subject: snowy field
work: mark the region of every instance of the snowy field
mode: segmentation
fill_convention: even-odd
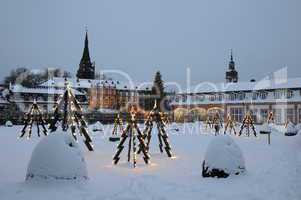
[[[267,136],[263,135],[247,137],[239,137],[231,136],[242,150],[245,160],[247,171],[243,176],[232,176],[226,179],[208,178],[203,178],[201,174],[202,164],[207,145],[216,136],[208,131],[201,130],[194,124],[179,125],[180,129],[179,133],[169,134],[172,147],[175,158],[171,159],[164,154],[160,154],[157,145],[157,138],[153,137],[151,149],[151,164],[147,165],[139,157],[137,169],[132,168],[132,164],[126,162],[126,148],[122,154],[119,165],[112,165],[112,157],[116,150],[117,143],[109,142],[102,132],[92,132],[95,152],[88,152],[80,139],[80,145],[84,152],[90,180],[86,181],[39,181],[33,180],[25,182],[25,175],[32,151],[39,140],[35,134],[31,140],[17,139],[22,126],[6,127],[0,126],[0,200],[30,200],[39,199],[86,200],[129,199],[133,200],[138,199],[187,199],[191,200],[198,199],[209,199],[266,200],[301,200],[301,136],[287,137],[281,133],[274,131],[271,137],[271,145],[267,145]],[[105,126],[106,134],[110,133],[111,127]]]

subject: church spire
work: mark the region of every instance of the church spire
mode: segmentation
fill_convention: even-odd
[[[230,55],[229,69],[230,70],[232,71],[235,70],[235,63],[233,57],[233,52],[231,48]]]
[[[85,41],[84,44],[84,48],[82,57],[80,61],[79,68],[77,72],[77,78],[82,79],[95,79],[95,67],[93,63],[91,61],[89,53],[89,46],[88,35],[88,31],[86,27]]]
[[[85,59],[90,61],[89,51],[88,40],[88,30],[86,29],[85,41],[84,45],[84,49],[82,59]]]
[[[237,82],[238,80],[238,73],[235,69],[235,63],[233,57],[233,52],[231,48],[230,55],[230,61],[228,67],[228,71],[226,73],[226,82]]]

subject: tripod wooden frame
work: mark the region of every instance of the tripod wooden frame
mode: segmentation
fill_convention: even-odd
[[[236,135],[235,124],[235,120],[233,120],[231,115],[229,113],[227,116],[227,121],[225,125],[224,133],[225,135],[229,128],[229,132],[231,135],[233,130],[234,135]]]
[[[132,107],[130,115],[131,115],[130,119],[126,127],[121,136],[121,138],[120,142],[117,146],[117,150],[114,156],[113,157],[113,162],[115,165],[119,162],[120,158],[120,154],[121,154],[124,148],[124,144],[128,138],[128,152],[127,157],[128,162],[130,162],[132,157],[133,162],[133,166],[136,167],[137,161],[137,151],[138,151],[137,147],[137,143],[136,139],[138,139],[139,145],[138,144],[139,150],[141,150],[143,154],[143,159],[146,164],[148,164],[150,159],[145,143],[143,139],[143,136],[141,132],[138,127],[136,119],[136,113]]]
[[[66,87],[64,94],[63,94],[57,102],[54,108],[54,116],[50,124],[49,129],[53,132],[57,130],[59,121],[62,121],[61,126],[62,130],[66,132],[69,128],[70,126],[72,136],[77,140],[76,129],[78,129],[80,135],[84,137],[84,143],[89,151],[93,151],[92,139],[91,138],[89,134],[87,124],[85,120],[84,119],[82,109],[72,92],[71,88],[69,87],[68,83],[65,83]]]
[[[156,102],[155,103],[153,108],[148,115],[147,119],[145,123],[145,128],[143,132],[145,138],[147,151],[149,151],[150,147],[150,143],[152,138],[152,132],[154,124],[155,123],[157,128],[158,134],[157,133],[159,144],[159,149],[162,154],[163,152],[163,147],[168,157],[172,157],[171,147],[169,143],[168,136],[165,129],[165,123],[163,117],[164,116],[162,112],[160,112]],[[138,152],[139,153],[140,153],[142,149],[140,148]],[[164,144],[164,148],[163,146]]]
[[[239,133],[240,134],[237,136],[241,136],[245,128],[246,132],[246,134],[249,138],[250,134],[250,127],[251,129],[252,130],[255,137],[257,137],[256,131],[255,128],[252,117],[250,112],[248,112],[245,116],[242,123]]]
[[[37,128],[37,134],[39,138],[40,136],[40,125],[45,136],[47,136],[47,129],[45,125],[46,123],[43,117],[43,115],[40,109],[37,104],[36,100],[34,100],[34,101],[28,112],[26,114],[25,124],[21,132],[20,138],[24,137],[27,131],[28,133],[28,139],[31,137],[32,133],[32,128],[35,123]]]

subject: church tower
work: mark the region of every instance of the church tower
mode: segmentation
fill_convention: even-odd
[[[95,79],[95,64],[91,62],[89,53],[88,40],[88,33],[86,30],[85,41],[83,54],[79,65],[79,68],[76,75],[78,79]]]
[[[231,54],[230,61],[228,66],[228,70],[226,72],[226,82],[234,82],[234,83],[238,82],[238,73],[235,69],[235,63],[233,59],[233,54],[231,49]]]

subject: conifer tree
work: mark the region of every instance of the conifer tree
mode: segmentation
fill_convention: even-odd
[[[158,105],[158,107],[161,111],[161,107],[162,101],[163,101],[165,96],[164,89],[164,83],[162,79],[162,77],[160,71],[157,71],[155,77],[152,89],[152,96],[153,94],[155,98],[152,100],[156,100]],[[151,103],[154,104],[154,101]]]

